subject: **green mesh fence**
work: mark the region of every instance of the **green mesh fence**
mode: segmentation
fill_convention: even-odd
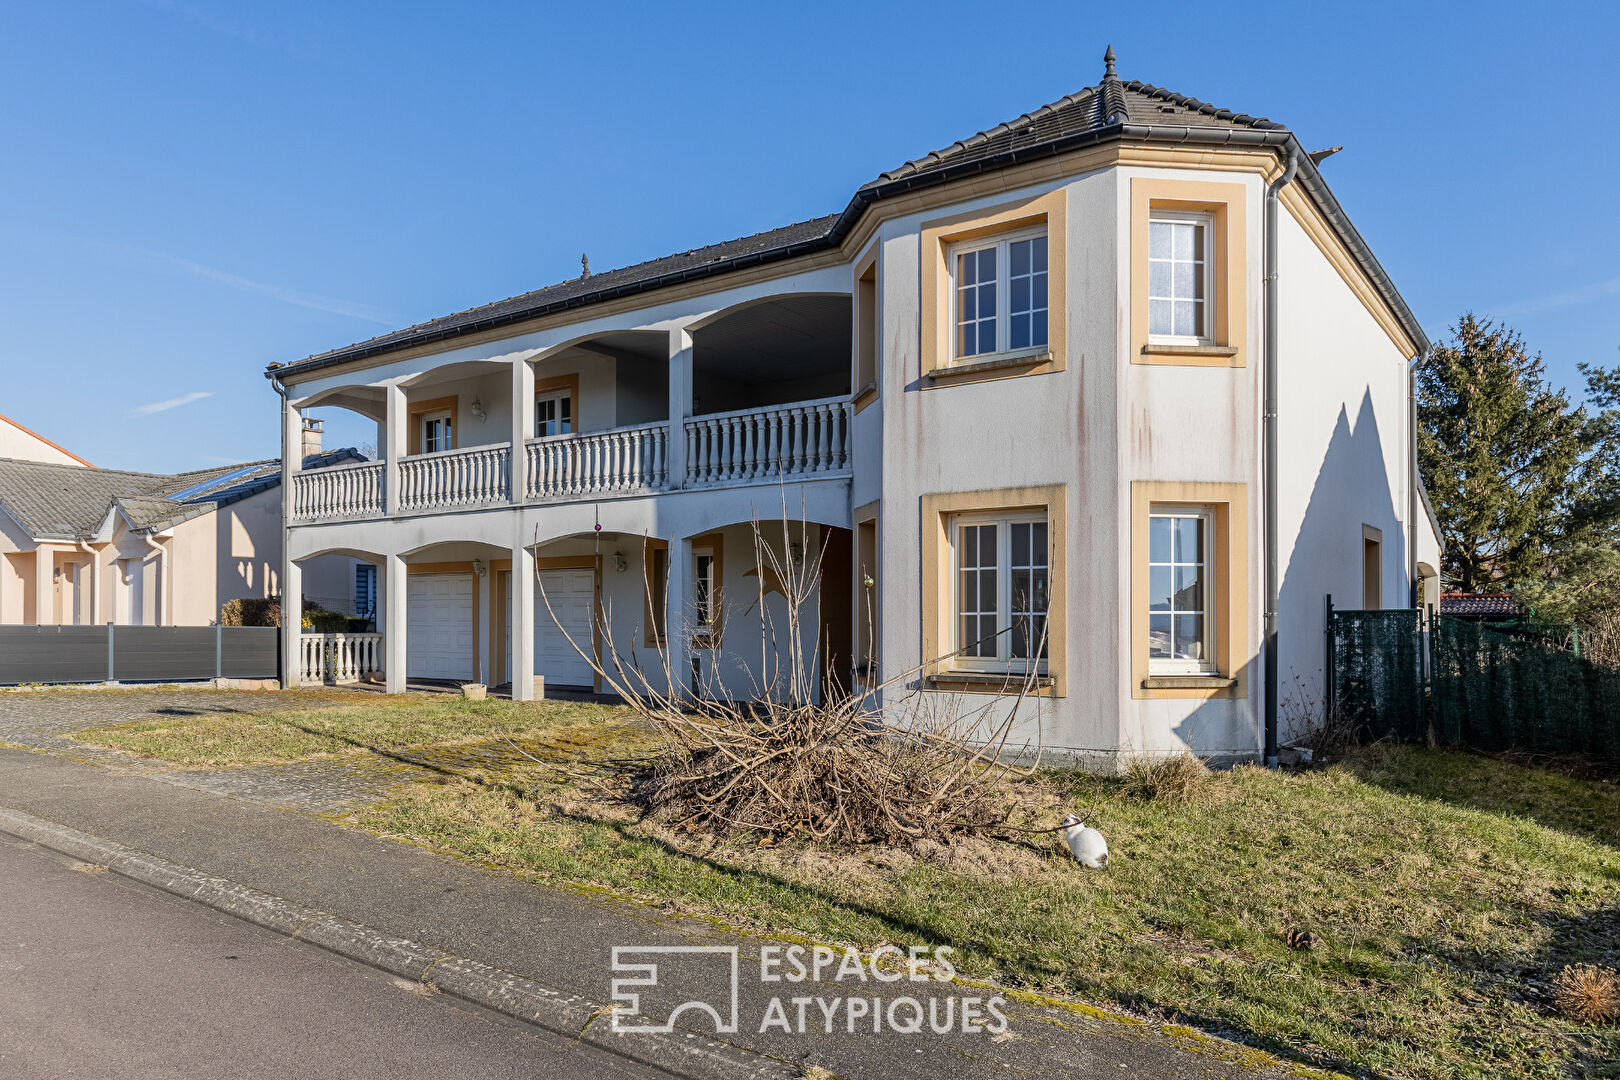
[[[1561,647],[1561,635],[1545,633],[1545,628],[1507,632],[1467,620],[1441,617],[1433,637],[1433,694],[1437,737],[1443,742],[1492,752],[1513,749],[1620,760],[1620,673],[1599,666]]]
[[[1338,722],[1350,726],[1364,741],[1390,737],[1404,741],[1424,741],[1427,725],[1422,625],[1422,611],[1413,608],[1389,610],[1330,610],[1328,617],[1329,706]]]

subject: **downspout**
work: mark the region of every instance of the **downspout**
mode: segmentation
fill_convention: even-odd
[[[1265,210],[1264,277],[1264,465],[1265,595],[1264,624],[1265,710],[1264,755],[1266,768],[1278,767],[1278,721],[1280,682],[1278,655],[1279,558],[1278,487],[1278,342],[1277,287],[1278,271],[1278,211],[1280,191],[1295,179],[1300,155],[1297,144],[1291,143],[1285,171],[1267,188]]]

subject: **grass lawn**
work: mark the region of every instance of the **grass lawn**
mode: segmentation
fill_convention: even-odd
[[[353,704],[262,713],[223,713],[136,721],[77,733],[73,737],[87,745],[120,750],[137,756],[191,766],[256,765],[427,746],[475,745],[499,734],[525,741],[563,726],[587,726],[595,722],[628,717],[628,712],[599,705],[567,702],[521,703],[491,699],[476,702],[449,695],[417,695],[395,698],[350,694]]]
[[[1083,871],[1046,836],[1049,853],[978,840],[913,853],[881,849],[843,855],[805,844],[711,843],[648,821],[570,775],[533,764],[415,789],[399,801],[358,810],[349,823],[555,883],[584,883],[718,917],[729,925],[869,947],[885,942],[952,944],[963,972],[1028,990],[1124,1004],[1145,1012],[1242,1032],[1275,1050],[1412,1077],[1620,1077],[1620,1030],[1578,1027],[1551,1014],[1547,983],[1568,962],[1620,965],[1620,786],[1480,757],[1407,748],[1376,748],[1329,767],[1294,773],[1243,768],[1212,776],[1197,803],[1170,804],[1125,794],[1118,782],[1053,769],[1038,781],[1055,822],[1068,805],[1106,832],[1115,860],[1105,873]],[[79,733],[83,740],[193,764],[274,760],[433,743],[487,741],[493,723],[544,756],[580,760],[645,751],[646,741],[624,710],[555,704],[468,703],[449,698],[251,716],[199,717]],[[1295,929],[1321,936],[1316,949],[1290,950],[1285,939]]]

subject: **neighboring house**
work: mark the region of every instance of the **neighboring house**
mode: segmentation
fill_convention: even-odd
[[[825,549],[820,599],[804,622],[828,680],[846,686],[923,667],[915,688],[989,706],[1007,678],[1037,664],[1049,695],[1040,736],[1047,748],[1113,761],[1132,751],[1258,756],[1278,695],[1266,680],[1268,611],[1278,614],[1274,675],[1320,687],[1326,594],[1345,606],[1405,607],[1439,561],[1439,542],[1419,496],[1413,453],[1411,362],[1429,348],[1422,330],[1294,135],[1280,125],[1115,76],[1111,51],[1101,83],[895,169],[859,189],[841,213],[542,289],[269,370],[283,398],[284,445],[296,447],[303,409],[340,406],[377,421],[383,460],[293,476],[286,578],[295,589],[303,561],[340,552],[379,566],[388,689],[415,677],[513,682],[516,698],[531,696],[530,674],[589,689],[594,678],[558,630],[601,652],[605,635],[629,664],[749,695],[760,667],[782,658],[782,597],[764,599],[750,523],[758,515],[775,550],[798,560]],[[783,505],[810,528],[784,542],[777,525]],[[557,620],[528,584],[540,571]],[[775,624],[762,662],[761,608]]]
[[[76,625],[97,624],[208,626],[218,621],[221,604],[230,599],[279,595],[282,559],[281,461],[261,461],[169,476],[0,458],[0,624]],[[306,596],[333,610],[354,611],[356,574],[354,560],[336,556],[314,561],[304,575]],[[307,470],[358,458],[352,449],[319,454],[318,449],[301,463]]]
[[[1442,593],[1439,599],[1439,615],[1481,621],[1498,621],[1516,619],[1525,614],[1518,606],[1511,595],[1506,593]]]
[[[7,416],[0,415],[0,459],[31,461],[94,468],[92,464],[52,442]]]

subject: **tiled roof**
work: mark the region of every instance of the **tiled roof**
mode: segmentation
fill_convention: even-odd
[[[1218,107],[1146,83],[1105,78],[1101,84],[1083,90],[884,173],[867,187],[1057,142],[1106,129],[1117,124],[1164,125],[1284,131],[1283,125]]]
[[[672,283],[684,275],[701,276],[712,266],[763,254],[777,255],[801,246],[826,241],[839,216],[835,214],[605,272],[584,276],[382,335],[300,361],[314,365],[329,358],[356,353],[374,354],[445,333],[466,332],[510,320],[513,315],[526,319],[588,296],[593,303],[653,281]]]
[[[40,539],[87,539],[96,535],[110,510],[117,506],[137,531],[160,531],[280,484],[280,460],[269,460],[168,475],[0,459],[0,509],[33,537]],[[303,468],[317,468],[360,456],[353,449],[339,449],[306,458]]]
[[[1439,611],[1441,615],[1484,617],[1510,617],[1521,613],[1511,595],[1503,593],[1445,593],[1440,596]]]
[[[640,292],[837,246],[872,203],[921,186],[946,182],[965,172],[999,167],[1114,137],[1157,138],[1194,145],[1262,144],[1279,148],[1298,145],[1285,125],[1223,108],[1140,81],[1118,79],[1110,47],[1102,82],[906,163],[860,187],[842,213],[828,215],[750,236],[571,280],[321,353],[288,365],[272,364],[267,373],[276,376],[372,357],[410,346],[432,344]],[[1428,344],[1421,327],[1321,179],[1314,162],[1301,152],[1300,182],[1358,258],[1420,350]]]

